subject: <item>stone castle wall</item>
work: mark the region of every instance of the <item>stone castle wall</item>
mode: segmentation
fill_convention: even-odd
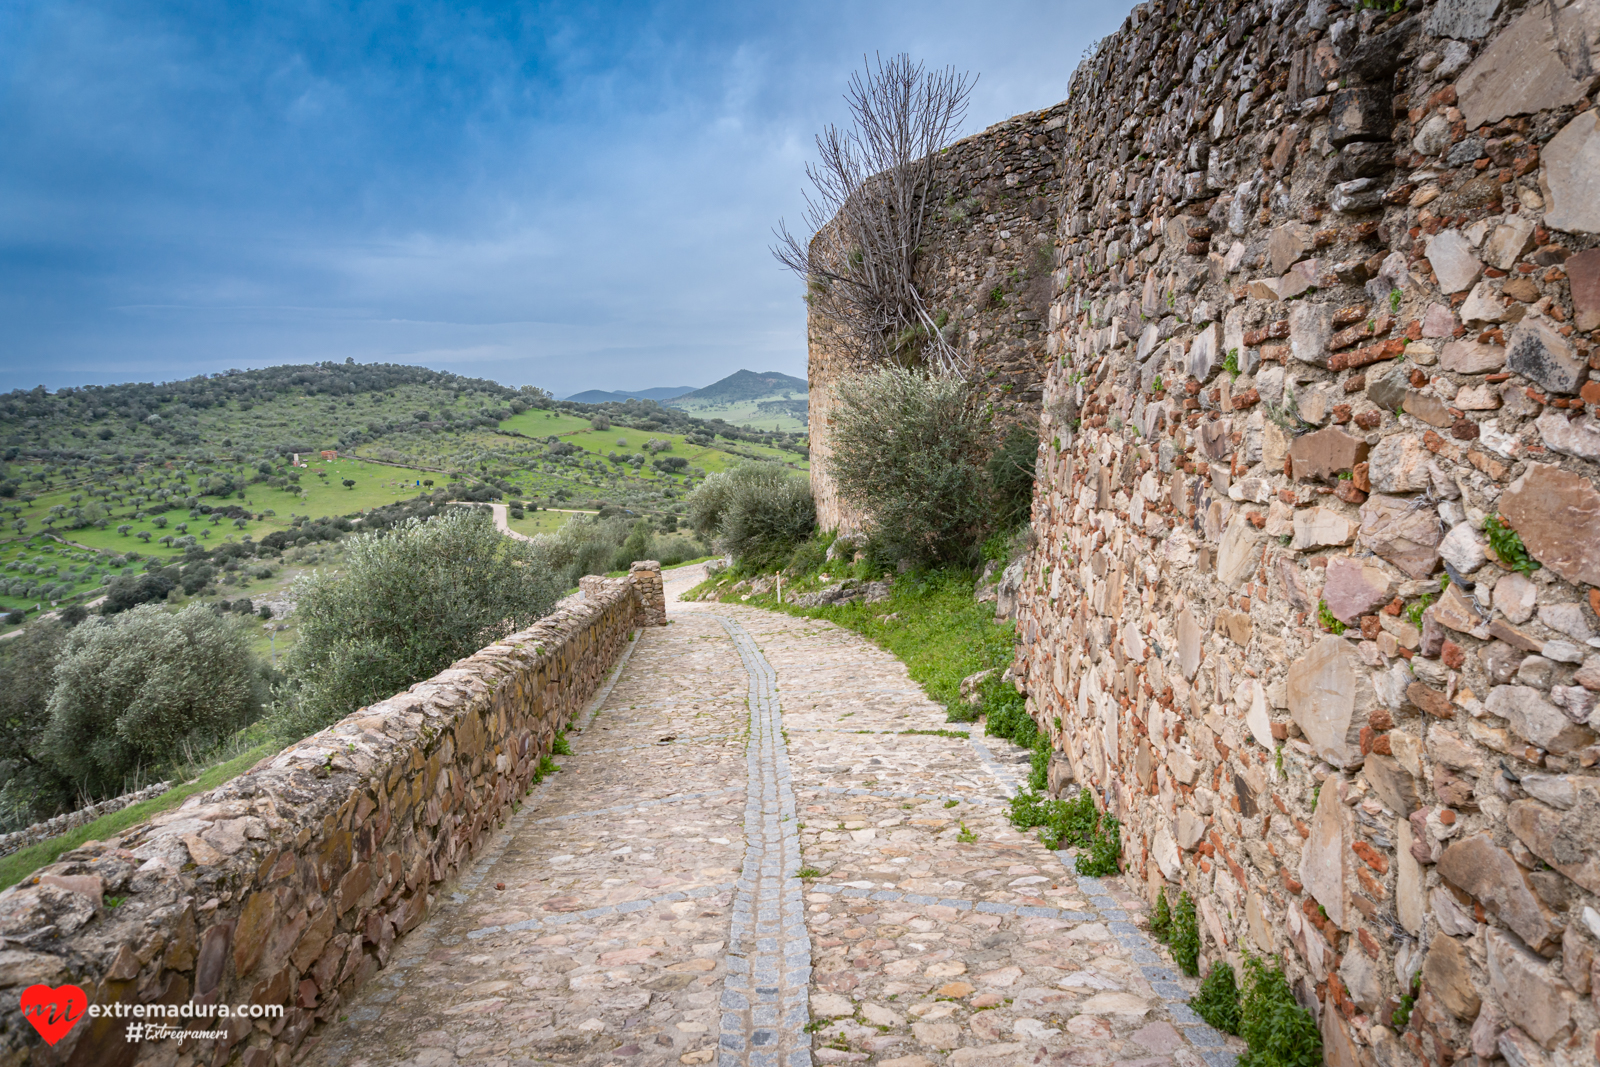
[[[1187,890],[1199,904],[1205,962],[1253,953],[1280,956],[1301,1003],[1320,1019],[1329,1064],[1592,1064],[1600,1050],[1600,713],[1600,491],[1600,239],[1600,5],[1587,0],[1437,0],[1394,12],[1292,0],[1197,3],[1143,3],[1076,73],[1068,106],[1033,525],[1037,536],[1020,592],[1018,665],[1034,714],[1097,797],[1124,822],[1125,869],[1150,892]],[[1480,533],[1490,515],[1510,523],[1538,569],[1519,570]],[[1392,1018],[1415,979],[1421,992],[1403,1027]]]
[[[584,598],[396,696],[362,709],[212,791],[117,837],[73,850],[0,897],[0,1064],[79,1064],[90,1067],[177,1062],[279,1067],[291,1062],[307,1037],[387,962],[397,938],[423,922],[440,891],[475,860],[490,833],[528,791],[541,758],[596,693],[636,627],[665,622],[658,565],[638,563],[629,578],[586,580]],[[83,1019],[54,1048],[44,1046],[18,1008],[21,991],[34,983],[79,985],[96,1005],[168,1003],[287,1005],[281,1019],[188,1020],[181,1029],[228,1029],[227,1039],[185,1044],[124,1040],[128,1019]]]
[[[1056,205],[1059,199],[1065,105],[1013,117],[954,144],[941,155],[930,198],[938,207],[928,226],[916,278],[920,291],[931,295],[933,308],[949,315],[945,333],[972,368],[1001,426],[1037,416],[1046,362],[1046,325],[1053,288]],[[834,384],[851,366],[848,351],[826,321],[813,315],[808,324],[810,478],[822,528],[858,532],[862,522],[838,497],[827,467]]]

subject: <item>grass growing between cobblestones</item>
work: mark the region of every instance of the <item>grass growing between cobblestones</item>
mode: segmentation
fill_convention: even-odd
[[[243,773],[260,760],[278,751],[278,745],[269,743],[253,747],[233,758],[209,769],[193,780],[152,798],[108,814],[66,833],[24,848],[0,860],[0,889],[10,887],[42,867],[54,862],[63,854],[91,840],[104,840],[163,812],[177,807],[191,795],[212,790]]]

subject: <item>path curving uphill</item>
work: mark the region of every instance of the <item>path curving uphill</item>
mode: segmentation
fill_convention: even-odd
[[[418,929],[396,944],[386,968],[341,1009],[305,1062],[330,1067],[562,1064],[633,1067],[715,1063],[724,1067],[790,1067],[842,1063],[899,1067],[1092,1067],[1121,1062],[1140,1067],[1229,1067],[1234,1053],[1183,1004],[1194,984],[1176,977],[1129,918],[1142,907],[1118,879],[1077,878],[1064,858],[1007,824],[1005,801],[1026,774],[1026,754],[1007,743],[905,732],[947,729],[944,716],[889,653],[834,625],[728,604],[694,604],[678,598],[705,573],[701,565],[665,572],[671,626],[641,632],[613,679],[569,738],[574,755],[530,795],[472,871]]]

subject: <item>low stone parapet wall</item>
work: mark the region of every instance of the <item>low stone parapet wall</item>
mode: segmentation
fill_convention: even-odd
[[[160,795],[170,789],[174,783],[163,781],[126,794],[59,815],[17,831],[0,835],[0,856],[8,855],[30,845],[68,832],[100,817],[120,810],[131,805]]]
[[[396,940],[423,921],[441,889],[477,857],[490,831],[528,791],[542,755],[595,694],[634,630],[661,610],[659,567],[647,564],[627,577],[586,583],[584,599],[297,744],[226,784],[112,840],[85,844],[0,895],[0,1064],[79,1064],[109,1067],[137,1063],[288,1064],[319,1022],[335,1016],[349,996],[388,961]],[[44,1044],[18,1006],[25,988],[38,984],[79,986],[91,1005],[218,1004],[284,1005],[281,1019],[182,1019],[182,1028],[227,1031],[223,1039],[129,1042],[125,1030],[138,1018],[83,1018],[53,1048]]]

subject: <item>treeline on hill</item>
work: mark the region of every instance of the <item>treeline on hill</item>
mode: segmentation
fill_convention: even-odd
[[[239,427],[239,438],[220,441],[221,448],[274,456],[309,453],[329,445],[346,450],[395,435],[496,428],[500,422],[531,408],[553,409],[586,417],[599,415],[621,427],[699,435],[707,444],[719,436],[727,441],[766,444],[805,455],[804,436],[735,427],[719,419],[702,420],[650,401],[588,405],[553,401],[547,391],[531,385],[518,388],[419,367],[391,364],[358,364],[348,361],[225,372],[165,383],[131,383],[46,390],[43,386],[0,394],[0,440],[7,461],[43,461],[57,467],[106,462],[121,464],[166,457],[204,444],[196,414],[232,404],[240,413],[277,398],[300,396],[350,403],[360,396],[375,398],[406,386],[426,386],[448,391],[451,398],[475,397],[480,405],[467,413],[444,407],[393,412],[340,411],[342,424],[332,440]],[[9,478],[11,496],[17,493],[16,479]]]

